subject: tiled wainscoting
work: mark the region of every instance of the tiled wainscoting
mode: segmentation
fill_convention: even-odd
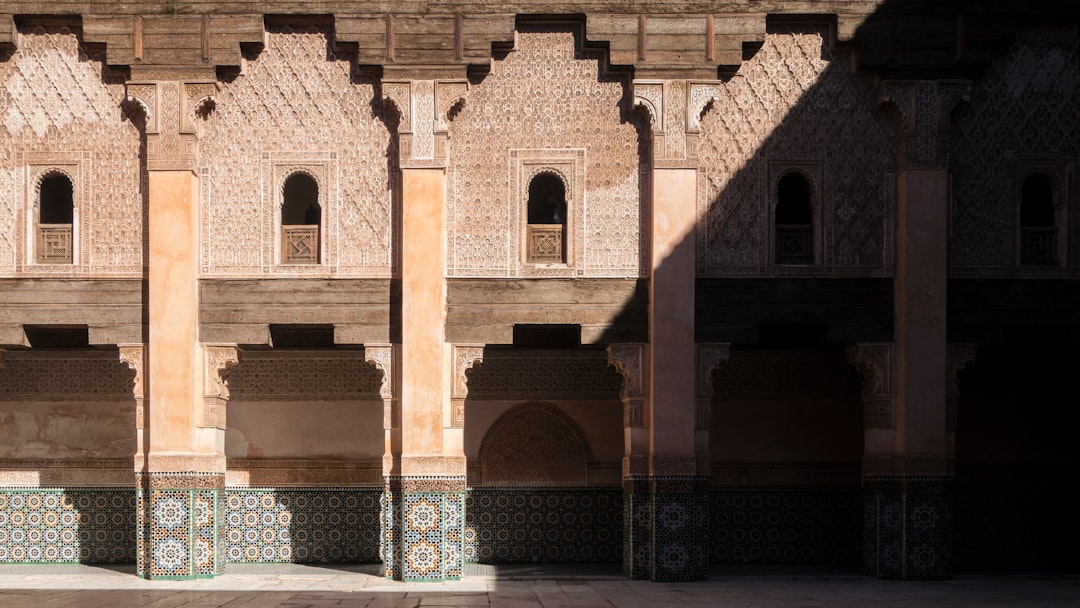
[[[225,532],[226,562],[264,562],[325,563],[380,562],[380,501],[383,491],[381,487],[373,488],[226,488]]]
[[[713,563],[790,564],[840,564],[858,566],[862,555],[862,522],[863,496],[860,488],[822,489],[749,488],[713,487],[710,492],[711,534],[711,558]]]
[[[136,558],[136,494],[134,488],[98,487],[77,488],[0,488],[0,563],[134,563]]]
[[[479,487],[468,490],[466,501],[465,561],[475,563],[554,562],[618,562],[622,560],[623,538],[623,491],[621,487],[599,488],[504,488]]]

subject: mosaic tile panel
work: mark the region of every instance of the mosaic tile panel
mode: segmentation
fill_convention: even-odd
[[[383,545],[385,569],[389,578],[407,581],[436,581],[460,579],[463,573],[465,492],[411,492],[389,491],[383,494]]]
[[[707,480],[703,478],[657,477],[624,480],[624,523],[626,530],[623,565],[624,573],[629,578],[659,581],[684,581],[705,579],[708,575],[709,511]]]
[[[80,488],[74,489],[52,488],[0,488],[0,563],[82,563],[87,564],[134,563],[136,548],[135,493],[132,488]]]
[[[706,479],[658,479],[653,482],[652,494],[653,530],[650,581],[684,581],[701,580],[707,578],[709,561],[708,553],[709,509]]]
[[[222,528],[225,536],[225,560],[230,563],[351,563],[379,561],[381,488],[291,488],[285,489],[263,488],[230,488],[225,491],[225,524]]]
[[[951,576],[953,535],[953,495],[951,478],[920,478],[916,479],[877,478],[864,480],[863,506],[864,538],[863,563],[866,574],[883,578],[911,580],[938,580]]]
[[[860,563],[862,547],[862,489],[750,488],[713,487],[710,491],[711,553],[710,558],[713,563],[796,564],[836,564],[855,565]]]
[[[179,579],[208,578],[221,574],[223,565],[220,526],[223,504],[221,500],[224,475],[171,473],[164,475],[149,475],[139,487],[137,494],[138,528],[138,574],[145,578]],[[213,484],[220,487],[204,487]]]
[[[557,488],[524,487],[520,488],[471,488],[466,496],[465,561],[471,563],[618,562],[622,556],[622,490],[618,488]]]

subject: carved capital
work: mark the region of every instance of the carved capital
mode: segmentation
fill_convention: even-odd
[[[956,428],[958,412],[958,403],[960,395],[959,373],[969,365],[976,361],[976,345],[963,343],[947,344],[947,370],[946,399],[946,425],[947,431],[954,432]]]
[[[864,428],[891,428],[893,423],[894,385],[894,343],[859,343],[848,348],[848,362],[856,368],[863,376],[863,387],[862,394],[864,410]]]
[[[409,81],[383,81],[382,86],[383,97],[395,106],[400,116],[398,128],[400,163],[405,167],[443,166],[446,161],[446,144],[448,136],[448,124],[453,114],[464,104],[468,89],[468,80],[413,80]]]
[[[145,348],[143,344],[118,344],[119,360],[133,370],[135,374],[132,392],[136,403],[136,429],[144,429],[144,412],[145,394],[144,371],[146,366],[145,353]]]
[[[714,393],[713,378],[713,371],[720,363],[730,360],[730,343],[703,343],[697,345],[696,402],[696,428],[700,430],[711,428],[711,404]]]
[[[621,396],[624,406],[624,427],[644,427],[644,391],[643,362],[645,345],[641,343],[626,343],[608,345],[608,363],[616,369],[623,377]]]
[[[685,162],[696,157],[697,139],[703,114],[719,96],[720,82],[676,80],[635,80],[633,84],[634,104],[645,109],[649,116],[653,141],[653,160],[662,164]]]
[[[906,169],[944,169],[948,161],[948,141],[950,129],[950,113],[960,102],[969,99],[971,82],[962,80],[941,80],[937,81],[883,81],[880,91],[880,102],[895,104],[901,113],[904,138],[904,164]]]
[[[400,428],[400,410],[398,398],[400,391],[400,345],[392,344],[374,344],[365,346],[364,350],[366,362],[375,366],[383,374],[380,386],[380,395],[384,402],[384,430]]]
[[[199,427],[225,429],[225,405],[229,398],[228,383],[226,377],[239,363],[237,348],[235,344],[203,344],[205,367],[204,414]]]
[[[133,80],[126,84],[126,100],[141,107],[146,116],[145,129],[147,137],[147,166],[149,170],[193,170],[198,164],[197,134],[198,114],[213,106],[217,90],[216,80],[150,80]],[[140,74],[144,79],[154,74]]]
[[[454,344],[452,355],[451,401],[453,409],[452,413],[451,428],[464,428],[464,402],[468,394],[466,370],[473,368],[476,364],[483,362],[484,344]]]

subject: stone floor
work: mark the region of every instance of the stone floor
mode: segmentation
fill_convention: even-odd
[[[406,584],[389,581],[378,575],[378,565],[331,568],[292,565],[230,566],[221,578],[192,581],[147,581],[135,577],[130,567],[104,568],[85,566],[0,566],[0,607],[37,608],[143,608],[246,608],[476,606],[519,608],[589,607],[677,608],[682,607],[797,608],[817,607],[844,608],[886,607],[937,608],[976,607],[1075,608],[1080,606],[1080,574],[1009,576],[960,576],[950,581],[923,583],[884,581],[842,573],[754,570],[719,571],[709,581],[681,584],[629,581],[618,576],[617,570],[604,567],[473,567],[463,581],[434,584]]]

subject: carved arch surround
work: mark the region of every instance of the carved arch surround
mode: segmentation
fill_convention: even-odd
[[[480,486],[581,486],[588,484],[588,464],[592,459],[592,452],[585,434],[579,425],[557,406],[546,402],[526,402],[513,407],[494,421],[485,434],[478,452],[481,471]]]

